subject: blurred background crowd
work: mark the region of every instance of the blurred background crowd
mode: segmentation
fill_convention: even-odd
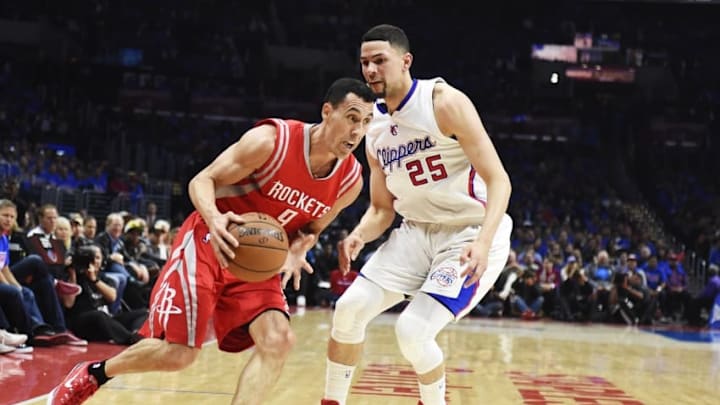
[[[18,219],[2,231],[9,233],[9,267],[20,285],[33,290],[41,317],[6,314],[2,329],[30,335],[30,343],[44,344],[43,337],[68,333],[78,340],[107,340],[130,344],[146,313],[148,291],[165,259],[174,232],[192,208],[185,188],[190,178],[260,118],[274,116],[318,122],[320,102],[327,86],[339,76],[360,77],[357,59],[359,36],[371,25],[388,22],[404,27],[411,41],[415,77],[441,76],[472,98],[511,177],[514,189],[509,210],[515,222],[512,256],[493,290],[473,312],[476,316],[510,316],[592,322],[706,324],[711,303],[720,288],[720,158],[720,78],[720,5],[663,1],[560,1],[549,7],[542,2],[510,1],[473,11],[466,5],[440,7],[433,1],[383,0],[288,2],[273,0],[260,2],[161,0],[151,2],[84,0],[68,3],[31,0],[0,3],[0,198],[10,201]],[[355,225],[368,203],[366,192],[334,222],[308,256],[316,273],[304,278],[300,292],[287,290],[289,301],[300,306],[331,306],[357,273],[343,276],[337,271],[337,242]],[[73,256],[88,259],[83,274],[71,274],[55,259]],[[369,245],[354,265],[356,272],[383,239]],[[34,259],[30,273],[20,273],[16,266]],[[37,287],[46,277],[55,288]]]

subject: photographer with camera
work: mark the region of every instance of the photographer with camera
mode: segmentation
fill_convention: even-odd
[[[73,265],[69,270],[70,276],[69,281],[76,283],[82,287],[82,293],[65,301],[66,316],[70,329],[76,334],[90,341],[108,341],[119,344],[130,345],[142,338],[137,332],[147,317],[148,313],[147,309],[139,309],[119,313],[113,316],[109,314],[108,305],[116,300],[117,292],[114,287],[106,283],[99,277],[99,273],[103,258],[100,248],[93,245],[79,247],[73,256]]]
[[[599,320],[599,315],[597,309],[595,287],[588,279],[584,273],[584,270],[574,265],[568,266],[567,279],[563,281],[559,288],[559,303],[556,314],[558,319],[570,322],[579,321],[583,322]]]
[[[636,259],[635,255],[630,255],[628,259],[628,272],[616,273],[613,279],[613,287],[610,292],[609,303],[612,318],[618,321],[622,320],[629,325],[636,324],[651,325],[657,306],[657,301],[655,295],[645,286],[639,272],[635,271],[636,265]]]

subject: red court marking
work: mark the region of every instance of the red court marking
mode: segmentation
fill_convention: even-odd
[[[364,368],[356,382],[351,388],[351,394],[358,395],[366,395],[390,397],[400,397],[419,398],[419,392],[416,374],[414,370],[408,365],[384,364],[373,363]],[[472,386],[452,385],[453,374],[465,374],[474,372],[472,369],[447,367],[446,372],[447,385],[446,388],[446,402],[451,402],[451,395],[454,390],[467,390],[472,389]]]
[[[520,371],[512,371],[505,373],[517,388],[523,399],[524,404],[542,405],[549,404],[591,404],[608,403],[628,405],[644,405],[641,401],[637,400],[602,377],[594,376],[559,374],[537,374]]]

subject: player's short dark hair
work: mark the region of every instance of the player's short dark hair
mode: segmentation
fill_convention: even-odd
[[[359,80],[351,78],[340,78],[331,84],[324,98],[324,102],[329,102],[334,107],[336,107],[345,100],[346,96],[350,93],[354,94],[368,102],[374,102],[376,97],[367,84]]]
[[[410,52],[410,45],[408,37],[402,29],[396,26],[386,24],[382,24],[370,28],[362,37],[360,42],[377,41],[375,40],[384,41],[388,41],[392,47],[400,49],[404,52]]]

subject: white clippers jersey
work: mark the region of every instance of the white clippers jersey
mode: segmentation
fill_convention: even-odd
[[[383,100],[379,99],[374,106],[374,115],[366,136],[366,146],[370,154],[377,158],[386,176],[386,184],[389,190],[396,198],[394,205],[396,211],[406,219],[426,223],[439,223],[449,225],[480,225],[484,219],[487,191],[486,185],[471,166],[459,143],[455,139],[443,135],[438,127],[434,113],[432,96],[435,83],[444,81],[441,77],[428,80],[414,80],[411,89],[399,107],[392,115],[388,113]]]

